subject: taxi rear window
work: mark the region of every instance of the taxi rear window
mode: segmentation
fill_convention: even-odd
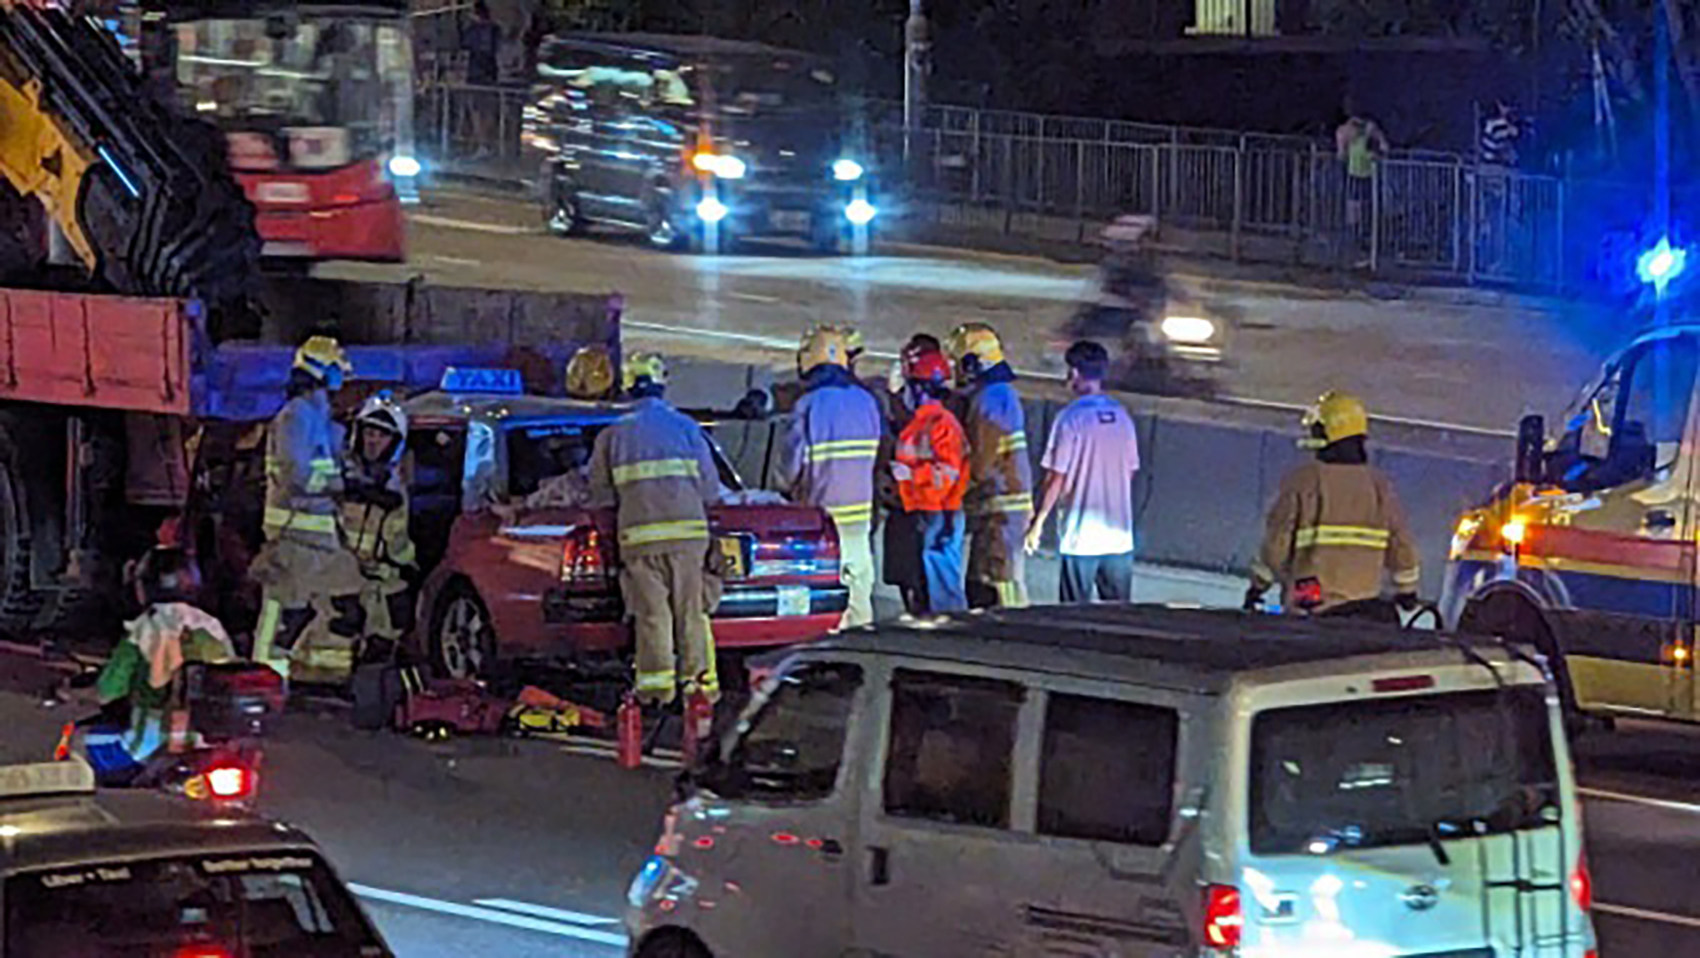
[[[1558,801],[1558,779],[1544,689],[1531,687],[1352,700],[1259,712],[1252,727],[1250,839],[1258,854],[1321,854],[1343,849],[1431,843],[1483,832],[1500,833],[1540,826]]]
[[[509,496],[523,498],[537,492],[544,482],[570,471],[583,472],[587,479],[590,460],[596,437],[609,424],[605,422],[545,423],[515,425],[507,431],[509,467]],[[706,434],[722,486],[735,491],[742,488],[742,482],[710,435]]]
[[[204,855],[94,864],[21,873],[8,878],[5,888],[7,958],[108,958],[194,953],[249,958],[300,956],[307,958],[374,958],[388,954],[348,894],[317,855],[296,850],[274,852]]]

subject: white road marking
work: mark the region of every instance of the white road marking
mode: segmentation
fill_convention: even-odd
[[[686,327],[648,321],[623,320],[621,324],[622,328],[639,329],[688,337],[720,338],[778,350],[795,350],[797,343],[795,339],[785,339],[754,334]]]
[[[469,919],[622,948],[628,944],[628,938],[622,934],[605,931],[472,905],[468,905],[422,896],[392,891],[350,882],[349,889],[362,898]]]
[[[1511,431],[1404,417],[1375,415],[1372,420],[1391,424],[1437,430],[1469,433],[1494,438],[1515,438],[1516,433]],[[1218,401],[1252,407],[1299,413],[1306,411],[1309,407],[1283,402],[1225,395],[1218,397]]]
[[[1576,790],[1581,796],[1607,801],[1629,803],[1689,814],[1700,815],[1700,803],[1687,802],[1592,788],[1580,787]]]
[[[539,231],[533,228],[481,222],[421,213],[415,213],[410,218],[414,223],[445,228],[514,236],[537,235]]]
[[[596,926],[618,924],[620,919],[543,906],[515,900],[497,898],[475,900],[476,905],[529,915],[540,918],[579,925]]]
[[[731,298],[761,304],[776,304],[782,302],[779,297],[755,294],[737,292],[733,292],[729,294]]]
[[[425,254],[420,258],[449,265],[466,266],[474,266],[483,265],[483,261],[475,259],[441,255],[437,254]]]
[[[1700,929],[1700,917],[1682,915],[1624,906],[1596,902],[1592,907],[1595,911],[1611,915],[1690,928]]]

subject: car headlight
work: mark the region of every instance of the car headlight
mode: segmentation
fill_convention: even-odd
[[[388,162],[388,170],[393,176],[405,178],[420,175],[422,168],[421,163],[414,157],[402,154],[398,154],[390,158]]]
[[[841,158],[832,163],[832,171],[835,179],[841,182],[850,182],[858,180],[864,175],[865,169],[859,162],[848,158]]]
[[[723,179],[741,179],[747,174],[747,164],[735,156],[705,152],[700,152],[693,157],[692,164],[698,170]]]
[[[1193,316],[1168,316],[1163,319],[1160,329],[1164,337],[1173,342],[1184,344],[1206,344],[1215,338],[1217,331],[1216,324],[1208,318]]]

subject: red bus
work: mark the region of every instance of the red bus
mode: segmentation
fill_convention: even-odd
[[[143,7],[141,54],[145,71],[156,83],[169,83],[182,107],[217,124],[227,134],[232,168],[256,208],[264,255],[271,259],[304,262],[338,259],[396,262],[405,259],[402,202],[415,196],[420,165],[413,152],[412,43],[406,0],[357,0],[341,3],[257,0],[159,0]]]

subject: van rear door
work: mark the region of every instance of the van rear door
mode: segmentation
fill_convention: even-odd
[[[1580,834],[1567,777],[1561,775],[1562,748],[1556,703],[1539,684],[1439,692],[1427,675],[1368,681],[1365,695],[1261,709],[1250,717],[1246,833],[1238,874],[1245,948],[1255,954],[1354,955],[1452,955],[1535,954],[1580,958],[1592,934],[1569,889],[1580,860]]]

